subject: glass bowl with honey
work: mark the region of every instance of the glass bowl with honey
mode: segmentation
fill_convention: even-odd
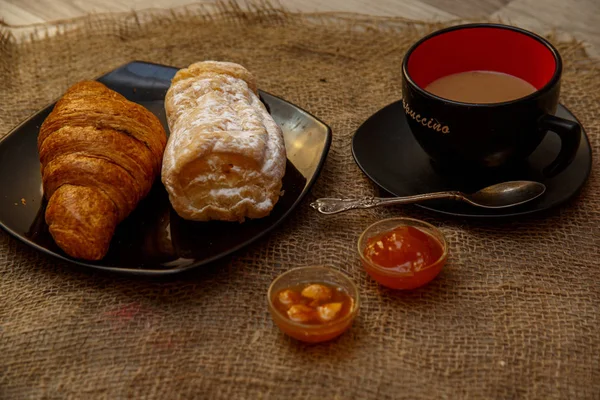
[[[286,334],[301,341],[313,343],[323,342],[339,336],[351,326],[359,310],[359,294],[356,286],[349,277],[335,269],[323,266],[310,266],[292,269],[282,274],[273,281],[268,291],[268,307],[275,324]]]
[[[415,289],[428,283],[439,274],[446,262],[448,253],[448,247],[446,239],[441,231],[429,223],[411,218],[391,218],[376,222],[370,226],[363,232],[358,241],[358,252],[365,270],[371,277],[382,285],[394,289]]]

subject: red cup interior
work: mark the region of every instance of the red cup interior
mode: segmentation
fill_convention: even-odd
[[[544,43],[524,33],[509,29],[498,27],[467,27],[445,32],[431,37],[417,46],[409,56],[407,67],[408,76],[422,89],[435,80],[445,76],[457,73],[471,71],[492,71],[506,73],[520,78],[528,82],[538,89],[546,85],[552,78],[557,68],[557,63],[553,53]]]

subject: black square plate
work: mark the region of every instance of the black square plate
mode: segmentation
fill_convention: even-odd
[[[283,185],[284,194],[268,217],[243,223],[217,222],[192,222],[181,219],[171,208],[166,191],[158,178],[150,193],[138,206],[135,211],[118,226],[107,255],[102,261],[94,262],[73,259],[60,250],[51,237],[44,219],[45,204],[41,190],[40,164],[37,151],[37,137],[40,125],[51,111],[54,104],[48,106],[17,127],[0,141],[0,226],[12,235],[40,251],[81,266],[140,275],[159,275],[179,272],[215,261],[255,241],[281,223],[300,202],[315,182],[326,157],[331,143],[331,130],[327,125],[305,111],[282,99],[261,91],[260,96],[283,131],[288,159]],[[97,79],[127,98],[146,107],[158,117],[168,133],[164,110],[164,97],[177,68],[136,61],[123,66]]]

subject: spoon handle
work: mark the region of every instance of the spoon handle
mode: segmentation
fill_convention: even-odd
[[[402,197],[383,198],[373,197],[369,197],[358,199],[322,198],[318,199],[309,206],[323,214],[334,214],[354,209],[365,209],[383,206],[397,205],[415,203],[429,200],[442,199],[464,200],[463,193],[456,191],[449,191],[445,192],[439,192]]]

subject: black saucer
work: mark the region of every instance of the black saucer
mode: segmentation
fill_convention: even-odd
[[[580,146],[574,161],[561,173],[550,179],[543,176],[541,172],[556,156],[560,148],[560,141],[557,135],[549,132],[542,143],[526,161],[509,169],[493,171],[454,171],[437,166],[419,146],[409,129],[400,100],[387,106],[370,117],[355,133],[352,143],[352,149],[355,160],[364,173],[380,187],[395,196],[403,196],[447,190],[458,190],[470,193],[492,184],[512,180],[532,180],[544,183],[547,188],[546,193],[538,199],[520,206],[497,210],[478,208],[454,201],[433,201],[419,205],[433,211],[458,216],[481,217],[498,217],[520,215],[545,210],[563,203],[576,194],[588,178],[591,168],[591,149],[587,136],[583,130]],[[563,106],[559,105],[556,115],[569,120],[576,120],[575,116]]]

